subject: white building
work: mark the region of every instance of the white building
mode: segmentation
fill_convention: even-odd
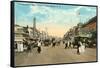
[[[23,46],[19,46],[23,44],[23,40],[27,39],[29,36],[29,35],[26,29],[28,28],[20,26],[19,25],[15,25],[15,26],[14,30],[15,28],[14,32],[14,36],[15,48],[16,51],[21,51],[19,50],[23,51],[25,49],[21,49],[25,47],[24,46],[22,47]]]

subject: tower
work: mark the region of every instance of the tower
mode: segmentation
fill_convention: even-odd
[[[33,29],[36,29],[36,18],[33,18]]]
[[[35,37],[35,32],[36,34],[35,30],[36,32],[36,18],[33,18],[33,37]]]

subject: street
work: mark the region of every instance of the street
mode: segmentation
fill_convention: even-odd
[[[96,61],[96,48],[86,48],[85,52],[84,53],[79,55],[77,54],[77,50],[75,49],[67,48],[69,49],[64,49],[65,46],[61,44],[61,45],[53,47],[51,46],[47,46],[49,47],[42,46],[42,50],[40,54],[37,52],[37,48],[33,48],[31,53],[21,52],[23,53],[16,53],[15,56],[15,62],[16,66],[31,65],[48,64],[52,64],[61,63],[65,63],[80,62],[85,62],[92,61]]]

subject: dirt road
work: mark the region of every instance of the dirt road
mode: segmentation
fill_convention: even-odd
[[[37,49],[37,48],[32,49],[32,52],[30,53],[22,52],[24,53],[16,53],[15,60],[15,64],[18,66],[29,65],[33,65],[46,64],[50,64],[61,63],[65,63],[80,62],[95,61],[96,61],[96,49],[94,48],[86,48],[86,49],[85,53],[84,53],[80,55],[77,54],[77,50],[75,49],[70,49],[72,48],[68,49],[64,49],[64,45],[59,45],[61,46],[51,47],[52,46],[46,47],[42,46],[42,50],[40,54],[38,54]]]

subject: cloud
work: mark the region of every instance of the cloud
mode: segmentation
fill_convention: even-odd
[[[25,17],[23,17],[24,19],[20,21],[17,22],[22,25],[26,25],[29,24],[27,25],[32,26],[32,20],[31,22],[29,18],[37,17],[36,18],[37,29],[44,30],[45,30],[45,27],[49,28],[48,29],[48,33],[51,35],[61,36],[60,37],[64,35],[65,32],[69,30],[69,28],[70,28],[77,25],[78,22],[79,24],[79,17],[77,14],[80,10],[84,8],[84,9],[88,11],[92,11],[93,9],[90,8],[90,10],[88,7],[80,6],[75,6],[77,7],[67,9],[66,6],[62,6],[65,8],[63,9],[60,7],[53,7],[47,6],[43,4],[43,6],[41,3],[41,5],[34,3],[33,5],[29,5],[30,10],[28,14],[25,14]],[[86,17],[87,16],[81,15],[80,14],[81,18],[82,16]]]
[[[87,11],[94,12],[96,12],[96,7],[84,7]]]
[[[76,12],[79,11],[82,7],[83,6],[79,6],[73,10]]]
[[[69,19],[66,18],[71,18],[71,17],[75,16],[75,12],[73,12],[73,10],[71,10],[72,11],[65,9],[64,10],[61,10],[61,9],[54,9],[50,7],[46,7],[46,6],[38,6],[39,5],[31,6],[31,8],[32,10],[31,10],[31,16],[32,14],[36,14],[37,13],[43,14],[47,16],[47,18],[45,19],[45,22],[47,20],[53,22],[59,23],[60,21],[65,22],[65,21],[67,22],[68,21],[69,22]],[[70,12],[69,11],[70,11]],[[74,19],[75,19],[75,18]]]
[[[64,9],[56,8],[55,9],[51,7],[42,6],[35,4],[33,5],[31,5],[30,8],[31,9],[29,13],[29,14],[24,15],[27,16],[22,18],[25,18],[23,20],[18,22],[18,24],[25,26],[28,24],[30,26],[32,26],[32,23],[30,21],[28,22],[27,18],[29,16],[33,17],[32,16],[36,14],[44,15],[47,17],[44,17],[38,16],[39,19],[43,18],[42,19],[44,20],[40,21],[36,21],[37,23],[37,29],[45,30],[45,27],[49,28],[48,29],[48,33],[51,35],[58,36],[62,37],[68,29],[74,25],[76,25],[77,21],[78,21],[75,15],[75,11],[74,13],[73,10]],[[73,20],[75,21],[72,21]]]
[[[66,10],[68,9],[65,10],[57,9],[56,10],[52,8],[48,7],[43,7],[45,6],[40,7],[38,6],[34,7],[33,5],[32,11],[33,15],[34,13],[38,13],[42,14],[47,15],[47,18],[43,21],[42,21],[39,23],[37,23],[37,28],[42,29],[40,30],[45,30],[45,26],[46,27],[48,28],[48,32],[49,34],[54,36],[58,36],[62,37],[66,32],[66,31],[70,30],[68,29],[72,27],[72,26],[77,24],[78,22],[78,21],[74,12],[70,12]],[[72,21],[73,20],[75,21]]]

